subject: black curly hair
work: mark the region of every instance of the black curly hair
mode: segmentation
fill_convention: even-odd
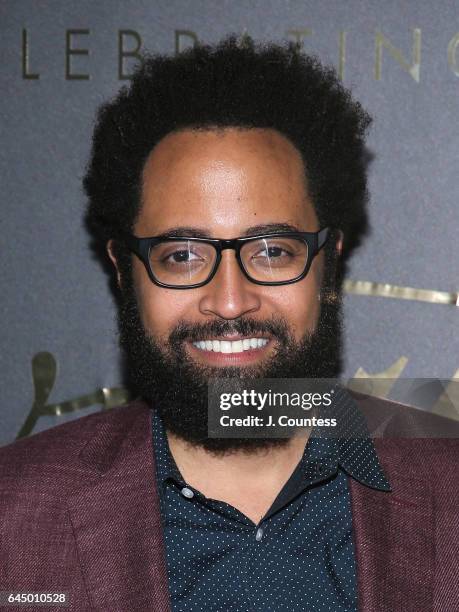
[[[115,98],[100,107],[93,136],[92,150],[83,183],[89,199],[85,223],[94,239],[93,246],[101,252],[110,238],[115,239],[117,256],[121,259],[122,233],[131,229],[138,213],[143,165],[152,149],[168,133],[179,130],[233,127],[249,128],[273,128],[288,138],[302,154],[312,198],[320,224],[342,230],[344,235],[343,264],[368,230],[366,169],[368,158],[364,144],[365,133],[372,119],[342,85],[333,69],[322,65],[317,58],[303,54],[296,44],[257,44],[247,37],[240,39],[233,35],[214,45],[198,45],[175,56],[144,54],[134,73],[130,86],[123,86]]]

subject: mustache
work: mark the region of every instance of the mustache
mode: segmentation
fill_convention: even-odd
[[[286,320],[275,318],[262,321],[245,317],[244,319],[226,320],[214,320],[201,324],[192,323],[182,320],[169,335],[169,341],[172,346],[177,346],[186,340],[193,342],[213,336],[217,336],[229,334],[237,334],[248,336],[256,333],[261,334],[265,333],[280,340],[281,342],[286,343],[292,340]]]

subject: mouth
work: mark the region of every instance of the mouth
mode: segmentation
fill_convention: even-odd
[[[217,338],[197,341],[192,343],[197,349],[208,352],[228,354],[235,354],[257,349],[264,347],[269,343],[269,338],[252,336],[254,337],[241,337],[235,340],[230,340],[226,338]]]
[[[217,365],[237,365],[257,361],[265,355],[273,343],[273,339],[267,335],[261,336],[251,336],[231,335],[202,339],[187,343],[190,350],[195,357],[200,360]]]

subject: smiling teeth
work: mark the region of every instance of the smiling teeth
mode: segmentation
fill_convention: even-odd
[[[201,350],[217,352],[229,354],[230,353],[240,353],[249,350],[264,347],[268,342],[268,340],[263,338],[252,338],[235,341],[211,340],[193,342],[193,345]]]

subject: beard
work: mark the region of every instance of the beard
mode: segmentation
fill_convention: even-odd
[[[182,320],[171,331],[167,339],[154,338],[143,326],[131,278],[124,285],[118,312],[120,343],[125,353],[129,391],[142,398],[154,409],[158,411],[166,430],[192,445],[199,446],[216,455],[222,455],[238,451],[247,453],[288,445],[289,438],[208,438],[208,383],[211,378],[249,379],[272,378],[337,378],[341,372],[341,345],[342,339],[341,296],[322,288],[323,299],[315,332],[306,332],[300,341],[296,341],[289,328],[288,321],[280,317],[263,320],[244,318],[229,320],[218,319],[199,324]],[[232,334],[239,334],[248,337],[261,333],[269,335],[276,343],[271,355],[260,363],[253,366],[212,367],[193,361],[185,351],[185,341],[193,342],[206,338]]]

